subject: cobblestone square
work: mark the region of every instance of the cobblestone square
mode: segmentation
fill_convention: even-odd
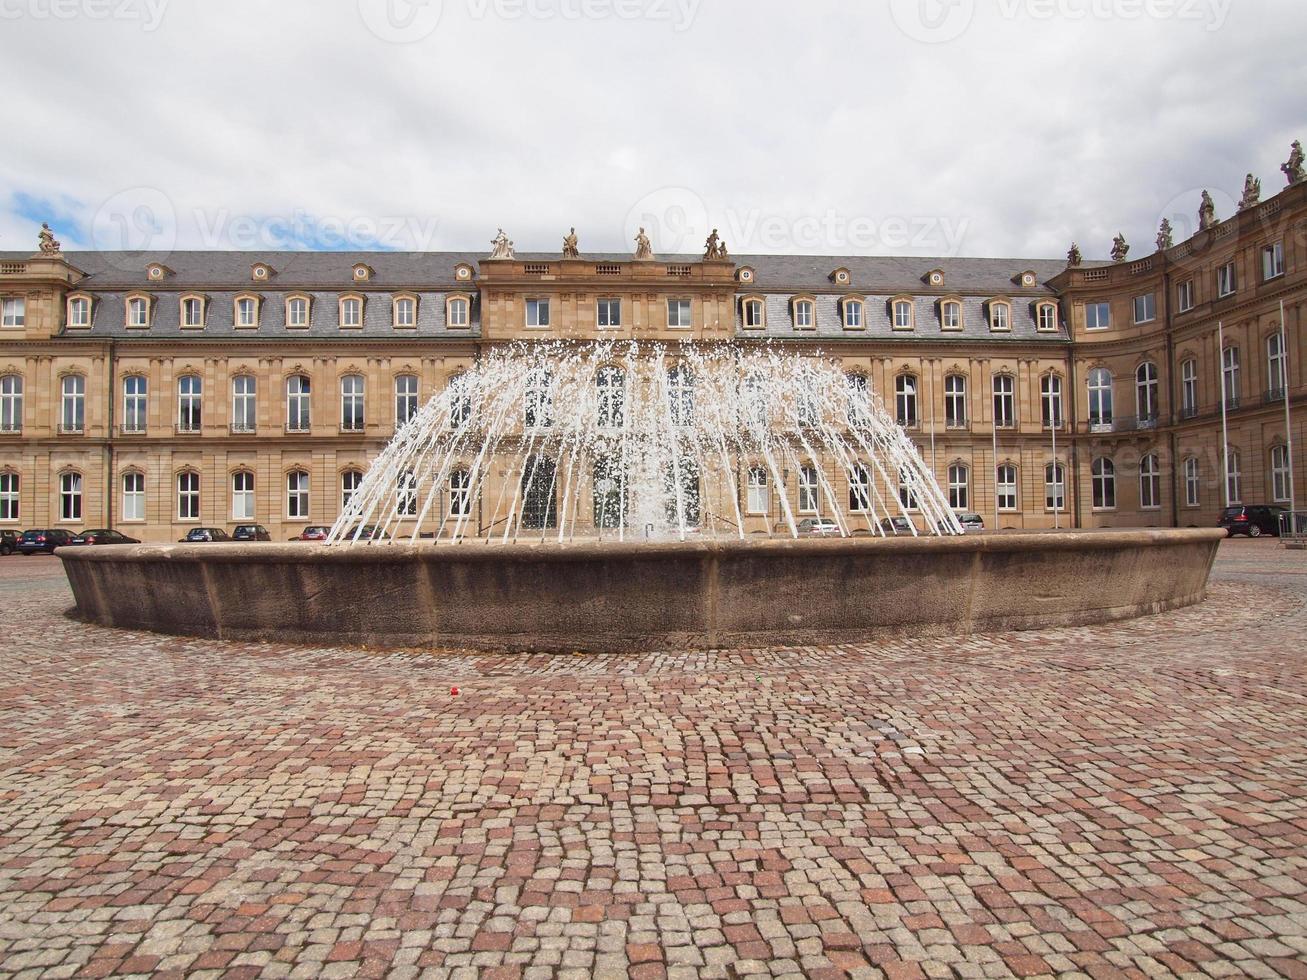
[[[65,618],[72,598],[56,558],[0,558],[4,674],[0,682],[0,974],[19,975],[644,977],[741,976],[1307,976],[1307,555],[1266,540],[1224,542],[1205,605],[1115,626],[833,647],[627,656],[497,656],[236,645],[98,629]]]

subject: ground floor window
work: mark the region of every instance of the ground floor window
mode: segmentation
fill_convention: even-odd
[[[138,472],[129,472],[122,475],[122,497],[121,504],[123,521],[145,521],[145,494],[144,489],[145,479],[143,474]]]
[[[817,469],[811,466],[800,467],[798,488],[799,494],[798,502],[800,513],[816,513],[818,509],[818,487],[819,479]]]
[[[1226,468],[1227,498],[1229,503],[1242,503],[1242,478],[1240,454],[1235,450],[1229,449]]]
[[[870,510],[871,482],[871,475],[869,470],[865,465],[857,464],[850,470],[849,479],[850,484],[849,493],[849,506],[851,511],[855,512],[864,513]]]
[[[1198,458],[1191,457],[1184,460],[1184,468],[1186,503],[1187,507],[1199,507],[1201,500],[1201,484]]]
[[[198,520],[200,516],[200,478],[198,473],[190,472],[182,472],[177,478],[178,503],[177,508],[179,520]]]
[[[1016,511],[1018,507],[1018,495],[1017,486],[1018,480],[1017,467],[1009,463],[998,465],[996,473],[996,484],[997,506],[1000,511]]]
[[[60,520],[68,522],[78,522],[82,520],[82,500],[83,480],[80,473],[65,473],[60,475]]]
[[[293,471],[287,475],[287,517],[292,520],[307,520],[309,516],[309,474],[302,471]]]
[[[20,478],[18,474],[11,472],[0,473],[0,520],[7,521],[17,521],[19,517],[19,502]]]
[[[255,509],[254,490],[254,474],[246,471],[242,471],[232,474],[232,519],[238,521],[254,520]]]
[[[346,470],[341,477],[341,509],[348,507],[353,496],[358,491],[363,479],[363,474],[355,470]]]
[[[449,491],[450,515],[456,517],[471,515],[471,474],[466,470],[460,470],[453,471],[449,479]]]
[[[1288,448],[1284,445],[1272,447],[1271,453],[1272,499],[1277,502],[1288,502],[1291,496],[1290,491],[1290,462]]]
[[[1065,489],[1065,472],[1062,464],[1055,462],[1046,465],[1045,470],[1046,498],[1046,509],[1056,511],[1066,510]]]
[[[1111,460],[1104,458],[1097,458],[1091,464],[1092,505],[1094,509],[1114,509],[1116,505],[1115,467]]]
[[[555,488],[556,476],[556,465],[553,460],[542,456],[535,456],[526,460],[521,483],[522,504],[521,511],[521,527],[528,529],[544,529],[557,527],[557,504]]]
[[[969,468],[962,464],[954,464],[949,467],[948,474],[948,490],[950,506],[956,510],[966,510],[970,508],[969,495]]]
[[[747,476],[747,488],[746,511],[752,515],[766,515],[770,508],[768,471],[761,467],[754,467],[749,469]]]
[[[1157,509],[1161,507],[1161,481],[1159,461],[1156,455],[1148,454],[1141,459],[1140,470],[1140,503],[1142,509]]]

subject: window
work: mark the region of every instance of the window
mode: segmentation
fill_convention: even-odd
[[[1159,406],[1159,394],[1158,369],[1153,362],[1145,362],[1138,367],[1136,373],[1136,404],[1138,420],[1141,425],[1153,423],[1157,420]]]
[[[858,300],[846,300],[843,305],[844,321],[844,327],[847,329],[861,329],[863,325],[863,303]]]
[[[764,304],[759,300],[747,300],[744,304],[744,327],[751,329],[762,329],[765,325]]]
[[[1226,297],[1231,295],[1237,290],[1236,273],[1236,267],[1234,261],[1230,261],[1217,270],[1217,292],[1219,297]]]
[[[20,516],[20,478],[18,474],[13,472],[0,472],[0,521],[18,521]]]
[[[624,426],[624,417],[626,376],[624,371],[614,366],[604,366],[597,371],[595,379],[597,402],[597,424],[600,428],[619,429]]]
[[[1277,502],[1290,502],[1290,460],[1287,445],[1278,445],[1271,448],[1272,499]]]
[[[1041,414],[1042,424],[1045,429],[1061,429],[1063,422],[1062,394],[1063,388],[1062,378],[1058,375],[1050,373],[1045,375],[1041,379]]]
[[[4,327],[23,327],[25,323],[25,298],[19,297],[5,297],[0,305],[0,318]]]
[[[395,393],[395,425],[396,429],[400,428],[405,425],[418,413],[418,395],[419,381],[417,376],[405,374],[396,376],[394,383]]]
[[[941,304],[941,325],[943,330],[961,330],[963,326],[962,304],[955,301],[948,301]]]
[[[143,433],[147,426],[147,410],[148,382],[144,376],[128,376],[123,379],[124,390],[122,432]]]
[[[309,300],[305,297],[292,297],[287,300],[286,309],[286,323],[288,328],[307,328],[309,324]]]
[[[308,377],[300,375],[292,375],[286,381],[287,403],[286,430],[294,432],[307,432],[311,426],[311,383]]]
[[[674,425],[683,426],[691,424],[694,414],[694,374],[687,364],[678,364],[667,371],[667,382],[670,416]]]
[[[191,471],[181,472],[177,477],[177,512],[179,520],[198,520],[200,516],[200,479],[199,474]]]
[[[356,470],[346,470],[341,475],[341,506],[342,510],[348,507],[354,494],[358,492],[363,480],[363,473]]]
[[[1113,379],[1111,373],[1102,367],[1090,370],[1087,377],[1089,400],[1089,422],[1091,427],[1111,426],[1113,419]]]
[[[913,304],[908,301],[900,300],[893,303],[893,325],[895,330],[909,330],[913,328]]]
[[[418,481],[417,476],[411,471],[404,471],[399,474],[396,479],[395,512],[397,516],[417,516]]]
[[[148,299],[141,297],[128,298],[127,309],[127,327],[143,328],[148,327],[150,322],[150,305]]]
[[[669,525],[686,528],[697,527],[701,524],[701,493],[700,474],[697,466],[692,460],[684,460],[677,466],[667,466],[664,475],[664,487],[667,504],[665,514]]]
[[[1045,477],[1046,509],[1058,512],[1066,509],[1065,490],[1065,471],[1062,463],[1055,462],[1045,465]]]
[[[999,464],[996,473],[996,487],[997,503],[999,511],[1016,511],[1018,507],[1018,499],[1017,488],[1018,478],[1016,465],[1009,463]]]
[[[1092,330],[1110,329],[1111,323],[1110,304],[1105,302],[1086,304],[1086,330]]]
[[[23,427],[23,413],[24,381],[22,377],[17,375],[5,375],[0,380],[0,432],[21,432]]]
[[[819,476],[816,468],[810,465],[806,465],[799,468],[798,483],[798,510],[803,513],[818,513],[819,485]]]
[[[393,327],[398,328],[413,328],[416,324],[416,301],[411,297],[396,297],[393,302],[392,312],[393,316]]]
[[[1180,313],[1188,312],[1194,308],[1195,302],[1194,284],[1193,280],[1187,280],[1177,285],[1177,306]]]
[[[1197,363],[1196,359],[1190,358],[1183,361],[1181,367],[1181,386],[1182,404],[1181,415],[1187,418],[1197,414],[1198,394]]]
[[[594,462],[592,470],[592,491],[593,519],[596,528],[603,529],[621,528],[626,525],[627,500],[625,475],[620,459],[610,456],[600,456]]]
[[[258,327],[258,301],[253,297],[239,297],[235,302],[234,310],[235,316],[235,326],[243,328]]]
[[[79,374],[66,375],[62,380],[61,419],[60,428],[62,432],[79,433],[84,431],[85,421],[85,377]]]
[[[1198,458],[1190,457],[1185,460],[1183,466],[1185,483],[1186,507],[1199,507],[1201,503],[1201,482]]]
[[[950,374],[945,377],[944,384],[946,427],[952,429],[966,429],[968,416],[967,410],[966,379],[964,375]]]
[[[1235,346],[1228,346],[1223,350],[1222,365],[1226,402],[1228,407],[1238,407],[1241,393],[1240,356],[1239,348]]]
[[[555,491],[556,463],[546,456],[532,456],[524,462],[521,480],[521,526],[526,529],[544,529],[557,527],[557,500]]]
[[[687,299],[669,299],[667,303],[668,311],[668,327],[673,328],[690,328],[692,324],[691,300]]]
[[[309,474],[305,472],[296,470],[287,474],[287,507],[286,512],[288,520],[307,520],[309,516]]]
[[[996,332],[1008,332],[1011,328],[1011,308],[1009,304],[1002,302],[995,302],[990,304],[990,330]]]
[[[1161,509],[1161,478],[1158,457],[1151,453],[1144,456],[1140,463],[1139,475],[1140,485],[1140,505],[1142,509]]]
[[[1242,475],[1240,453],[1231,447],[1228,451],[1228,456],[1226,468],[1227,494],[1229,503],[1242,503]]]
[[[347,297],[340,300],[339,315],[339,326],[343,329],[356,329],[362,327],[362,315],[363,301],[357,297]]]
[[[82,493],[83,483],[81,474],[74,472],[65,472],[60,475],[60,521],[65,522],[80,522],[82,518]]]
[[[1282,332],[1278,332],[1269,336],[1266,341],[1267,353],[1267,369],[1268,398],[1272,400],[1278,400],[1283,398],[1287,387],[1286,372],[1287,365],[1284,344],[1284,336]]]
[[[920,506],[913,491],[909,472],[901,467],[898,472],[898,484],[897,491],[900,504],[905,510],[916,510]]]
[[[1092,505],[1095,510],[1108,510],[1116,508],[1115,466],[1110,459],[1100,457],[1093,460],[1091,466],[1091,477]]]
[[[527,428],[546,427],[552,425],[552,376],[545,368],[536,367],[529,372],[526,382],[524,423]],[[458,387],[462,388],[461,381]]]
[[[867,395],[868,389],[868,380],[865,374],[855,373],[846,374],[846,387],[848,398],[848,406],[847,417],[849,425],[856,427],[866,426],[870,420]],[[765,426],[765,396],[759,393],[758,398],[763,404],[762,412]]]
[[[179,432],[199,432],[201,428],[202,388],[202,379],[194,375],[184,375],[178,379],[178,413],[177,428]]]
[[[526,327],[545,328],[550,327],[550,299],[526,299]]]
[[[1037,308],[1037,329],[1042,332],[1055,332],[1058,328],[1058,309],[1056,305],[1051,303],[1040,303]]]
[[[915,375],[906,374],[897,376],[895,383],[896,401],[896,421],[899,426],[910,427],[917,425],[917,379]]]
[[[621,300],[617,298],[601,298],[597,300],[596,321],[599,329],[613,329],[621,327]]]
[[[233,432],[246,433],[253,433],[257,427],[256,404],[256,379],[249,375],[238,375],[232,379],[232,407],[231,428]]]
[[[255,480],[254,474],[248,471],[238,471],[232,474],[232,496],[231,513],[233,521],[249,521],[255,518],[255,498],[254,494]]]
[[[1154,293],[1148,293],[1134,298],[1133,302],[1134,312],[1134,324],[1141,324],[1153,321],[1156,317],[1156,298]]]
[[[1270,280],[1284,275],[1284,259],[1282,243],[1277,242],[1263,247],[1261,251],[1262,263],[1262,274],[1263,280]]]
[[[86,297],[73,297],[68,300],[67,319],[69,328],[86,328],[91,326],[91,300]]]
[[[470,304],[466,298],[457,297],[449,299],[447,313],[447,321],[450,328],[462,329],[468,327],[470,322]]]
[[[797,300],[794,305],[794,317],[796,329],[810,329],[814,326],[815,320],[814,303],[809,300]]]
[[[997,428],[1012,428],[1016,426],[1015,409],[1015,379],[1010,375],[1001,374],[994,376],[992,380],[994,407],[994,423]]]
[[[204,303],[202,299],[197,297],[186,297],[181,300],[181,327],[200,328],[204,326]]]
[[[816,389],[817,381],[806,372],[801,377],[795,394],[797,423],[800,428],[815,428],[819,426],[821,421],[821,413],[819,405],[819,395]]]
[[[352,374],[343,376],[340,383],[341,391],[341,430],[348,432],[362,432],[365,426],[365,379],[360,375]]]
[[[849,509],[853,512],[865,513],[871,510],[870,498],[871,494],[871,473],[867,466],[857,462],[849,471]]]
[[[451,473],[449,479],[449,516],[458,517],[470,515],[472,499],[471,490],[471,475],[469,471],[459,468]]]
[[[753,467],[748,470],[747,481],[746,512],[752,515],[765,515],[769,513],[770,507],[769,481],[767,471],[761,467]]]
[[[948,490],[950,507],[956,510],[966,510],[970,508],[969,491],[969,469],[965,464],[956,463],[951,465],[948,470]]]
[[[449,379],[447,391],[449,400],[451,429],[471,424],[473,414],[472,389],[465,374],[456,374]],[[550,378],[548,372],[541,372],[541,376],[528,379],[527,405],[527,425],[532,426],[538,424],[533,419],[540,419],[538,425],[551,425],[551,395],[549,390]]]

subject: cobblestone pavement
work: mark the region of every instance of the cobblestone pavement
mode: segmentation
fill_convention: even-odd
[[[825,648],[636,656],[470,656],[292,648],[163,638],[84,626],[63,618],[72,601],[55,558],[0,558],[0,973],[57,976],[160,972],[315,977],[366,975],[601,976],[1187,974],[1307,977],[1307,557],[1266,541],[1225,543],[1205,605],[1121,626]]]

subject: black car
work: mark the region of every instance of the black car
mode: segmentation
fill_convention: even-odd
[[[18,542],[17,550],[24,555],[39,553],[53,554],[55,549],[69,544],[73,536],[71,532],[63,529],[32,529],[24,532]]]
[[[19,533],[11,530],[0,531],[0,556],[7,556],[12,554],[17,550],[20,536]]]
[[[242,524],[235,527],[231,536],[231,541],[271,541],[270,534],[263,525],[255,524]]]
[[[216,542],[226,542],[231,540],[225,531],[219,528],[192,528],[180,542],[185,543]]]
[[[92,529],[81,532],[70,539],[69,545],[96,545],[127,544],[139,544],[140,540],[129,537],[111,529]]]
[[[1223,511],[1219,521],[1219,526],[1226,528],[1230,536],[1241,534],[1259,538],[1263,533],[1280,536],[1280,515],[1287,513],[1287,508],[1263,505],[1237,505],[1228,507]]]

